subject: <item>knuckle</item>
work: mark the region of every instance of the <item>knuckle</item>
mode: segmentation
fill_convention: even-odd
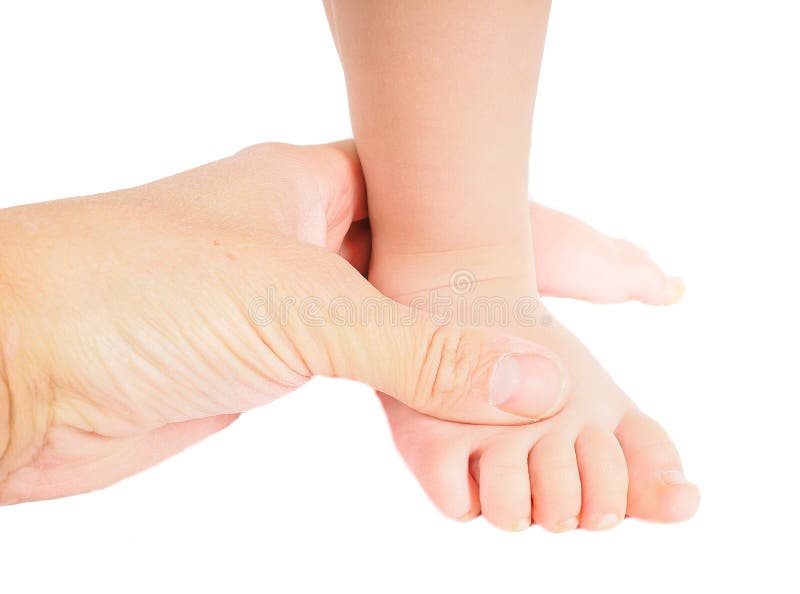
[[[422,410],[433,410],[444,411],[458,407],[460,403],[469,393],[472,387],[472,382],[479,364],[480,353],[475,341],[470,339],[470,335],[450,326],[436,327],[430,335],[425,350],[426,355],[414,394],[415,404]]]

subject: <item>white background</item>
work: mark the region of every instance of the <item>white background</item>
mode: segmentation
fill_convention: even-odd
[[[394,451],[382,413],[367,387],[320,380],[284,400],[246,415],[231,428],[149,471],[94,494],[0,509],[0,591],[4,592],[315,592],[431,592],[560,591],[671,592],[730,586],[797,592],[798,478],[798,213],[800,160],[798,4],[792,0],[678,0],[670,2],[555,0],[534,128],[532,186],[538,200],[575,214],[600,228],[642,243],[669,270],[687,279],[686,301],[672,308],[551,303],[553,308],[592,349],[639,405],[667,426],[683,453],[687,474],[701,485],[703,500],[695,520],[668,527],[630,521],[610,533],[551,535],[537,528],[518,534],[499,533],[480,520],[463,526],[438,516]],[[229,154],[249,144],[270,140],[312,144],[350,135],[343,79],[318,1],[93,2],[5,2],[0,3],[0,206],[137,185]]]

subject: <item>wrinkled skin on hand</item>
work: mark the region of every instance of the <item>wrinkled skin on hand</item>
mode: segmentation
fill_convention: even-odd
[[[291,283],[299,275],[325,277],[330,290],[361,276],[345,260],[321,248],[353,250],[347,235],[355,218],[364,218],[363,181],[351,146],[347,143],[316,147],[269,144],[249,148],[232,157],[137,188],[5,210],[0,213],[0,241],[3,255],[2,310],[2,427],[10,427],[0,443],[0,503],[55,497],[98,488],[143,469],[231,423],[238,413],[269,402],[304,383],[311,375],[310,364],[324,369],[324,349],[299,351],[297,345],[308,338],[299,323],[255,325],[247,304],[271,291],[307,290],[319,295],[321,282]],[[364,236],[357,225],[350,236]]]

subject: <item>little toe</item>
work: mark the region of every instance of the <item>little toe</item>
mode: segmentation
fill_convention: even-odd
[[[593,530],[609,529],[619,524],[625,516],[628,485],[628,475],[625,457],[618,441],[612,433],[603,429],[591,427],[583,430],[576,441],[575,447],[582,489],[581,528]]]
[[[527,462],[527,451],[520,451],[518,447],[498,446],[491,446],[481,453],[477,463],[481,513],[493,525],[503,530],[517,531],[526,529],[531,524],[531,499],[529,470]]]
[[[660,425],[642,413],[635,411],[625,416],[617,429],[616,434],[627,462],[629,478],[627,513],[631,517],[660,522],[676,522],[686,520],[694,514],[699,504],[699,489],[684,477],[679,455],[673,443]]]
[[[529,460],[534,523],[538,524],[551,531],[560,532],[577,528],[581,511],[581,486],[575,451],[574,442],[565,436],[546,435],[536,443],[530,453]]]

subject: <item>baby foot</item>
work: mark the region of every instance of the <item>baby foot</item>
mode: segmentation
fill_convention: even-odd
[[[693,515],[698,503],[698,489],[684,478],[678,453],[666,433],[657,423],[639,411],[632,401],[618,388],[580,342],[556,321],[548,328],[517,329],[517,333],[559,352],[572,373],[573,383],[569,401],[556,417],[531,425],[507,427],[475,426],[446,422],[422,415],[389,398],[382,398],[398,448],[432,500],[448,516],[465,520],[482,513],[492,524],[505,529],[523,529],[532,521],[556,532],[576,528],[603,529],[613,527],[626,516],[662,522],[682,521]]]
[[[581,343],[541,307],[535,310],[536,326],[527,326],[518,319],[502,330],[545,345],[560,355],[571,372],[572,384],[567,404],[556,417],[531,425],[507,427],[477,426],[441,421],[418,413],[389,398],[381,397],[399,450],[433,502],[449,517],[465,520],[482,513],[494,526],[516,531],[536,522],[552,532],[577,528],[604,529],[615,526],[626,516],[661,522],[683,521],[693,515],[699,502],[698,489],[684,478],[678,453],[665,431],[653,420],[643,414],[617,386]],[[464,270],[474,260],[475,282],[467,296],[462,286],[435,290],[438,304],[446,297],[469,308],[473,302],[501,297],[507,305],[536,296],[535,278],[512,277],[480,269],[486,258],[460,253],[449,260],[446,253],[423,259],[425,269],[414,270],[413,260],[384,256],[371,264],[371,278],[391,279],[392,297],[409,302],[429,293],[420,289],[420,278],[437,288],[448,285],[440,280],[455,270]],[[620,300],[632,295],[654,303],[677,300],[680,284],[665,277],[640,251],[627,244],[618,244],[603,260],[617,275],[611,283],[586,279],[589,299],[600,301]],[[554,268],[548,281],[550,293],[569,291],[574,278],[567,262],[563,283]],[[602,236],[587,228],[573,236],[582,249],[599,248]],[[555,223],[574,225],[578,222],[550,211]],[[661,298],[644,298],[654,292],[660,292]],[[408,292],[399,291],[404,284],[412,289]]]

